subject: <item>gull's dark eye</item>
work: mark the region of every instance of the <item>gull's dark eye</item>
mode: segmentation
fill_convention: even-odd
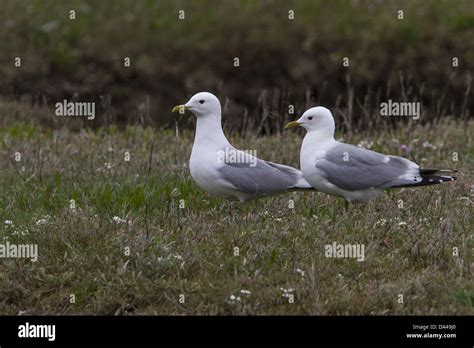
[[[314,117],[310,116],[309,115],[308,120],[312,120],[313,118]]]
[[[204,100],[199,100],[199,103],[202,104],[204,103]]]

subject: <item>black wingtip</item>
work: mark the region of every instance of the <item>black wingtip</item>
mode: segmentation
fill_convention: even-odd
[[[423,172],[420,169],[420,172],[422,180],[415,183],[411,183],[402,185],[393,186],[390,188],[398,188],[424,186],[434,185],[454,181],[458,179],[459,178],[455,176],[426,174],[431,171],[433,170],[426,170],[428,172]],[[435,172],[439,173],[439,171]]]
[[[452,169],[420,169],[420,174],[423,175],[434,175],[436,174],[441,175],[444,173],[448,174],[449,173],[458,173],[458,170]]]

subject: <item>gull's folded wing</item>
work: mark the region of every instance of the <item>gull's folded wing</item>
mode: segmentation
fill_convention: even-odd
[[[326,152],[325,158],[316,161],[315,167],[323,172],[328,181],[340,188],[351,191],[375,188],[383,189],[401,185],[413,184],[422,181],[418,165],[401,157],[385,155],[351,145],[345,144],[339,144]]]
[[[221,178],[240,191],[251,194],[271,194],[293,189],[310,189],[311,187],[303,178],[301,172],[294,168],[287,166],[273,163],[254,158],[256,160],[252,163],[224,163],[218,170]]]

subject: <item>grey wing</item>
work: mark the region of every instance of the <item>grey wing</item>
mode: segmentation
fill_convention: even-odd
[[[325,158],[316,162],[315,166],[323,172],[329,182],[343,189],[351,191],[375,188],[385,189],[393,186],[406,184],[421,181],[418,165],[401,157],[385,155],[351,145],[345,144],[340,144],[327,151]]]
[[[270,194],[280,192],[286,190],[298,188],[312,188],[302,177],[301,172],[291,167],[277,164],[257,159],[254,165],[247,163],[225,163],[218,171],[223,180],[227,181],[237,189],[243,192],[251,194]]]

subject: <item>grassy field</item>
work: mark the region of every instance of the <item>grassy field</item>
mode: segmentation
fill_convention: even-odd
[[[289,193],[243,204],[209,196],[193,184],[187,165],[194,132],[161,130],[133,126],[122,130],[113,127],[91,131],[46,130],[31,123],[12,123],[1,129],[0,204],[0,238],[11,243],[38,244],[39,258],[36,263],[26,259],[0,259],[0,314],[390,314],[474,314],[473,204],[474,122],[463,123],[445,119],[436,124],[412,125],[391,131],[369,131],[358,134],[338,134],[348,142],[368,146],[377,151],[401,155],[401,144],[409,145],[423,166],[457,168],[461,178],[452,184],[394,191],[375,202],[345,210],[343,200],[320,193]],[[260,158],[298,166],[302,132],[286,132],[266,137],[229,137],[241,149],[257,149]],[[365,245],[365,261],[325,258],[324,246],[333,242]],[[399,209],[394,201],[403,200],[403,209]],[[15,152],[21,153],[21,161],[15,161]],[[459,256],[453,256],[453,247],[459,248]],[[458,162],[453,161],[453,151],[458,154]],[[402,293],[403,305],[398,301]]]

